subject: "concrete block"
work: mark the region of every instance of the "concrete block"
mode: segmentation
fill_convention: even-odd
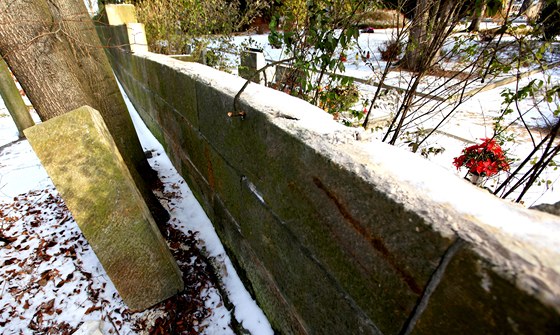
[[[146,72],[144,81],[153,94],[165,100],[167,104],[171,105],[175,112],[186,118],[193,126],[198,127],[198,117],[195,86],[195,80],[192,78],[193,74],[188,65],[190,64],[162,55],[149,54],[144,61],[143,66]]]
[[[122,158],[99,113],[88,106],[85,106],[26,130],[25,133],[34,149],[79,226],[125,303],[133,310],[143,310],[183,290],[183,284],[180,271],[157,227]]]
[[[152,94],[150,90],[128,72],[124,71],[117,71],[120,75],[120,79],[123,84],[123,89],[129,97],[136,97],[132,101],[137,111],[146,125],[159,142],[167,149],[167,145],[160,124],[158,124],[158,114]]]
[[[223,112],[232,109],[234,91],[228,92],[234,81],[227,81],[228,89],[218,81],[197,82],[197,100],[200,113],[200,130],[212,148],[220,148],[217,156],[228,163],[213,161],[214,171],[221,171],[215,167],[229,165],[231,169],[239,171],[252,183],[252,190],[260,194],[264,203],[259,204],[263,210],[273,212],[293,234],[289,241],[304,246],[320,262],[324,271],[334,278],[334,282],[314,285],[300,279],[301,275],[279,270],[274,278],[291,282],[307,283],[306,290],[327,290],[327,285],[351,293],[356,304],[372,318],[383,332],[398,332],[405,322],[430,275],[450,241],[433,232],[419,216],[404,210],[402,206],[387,199],[367,183],[355,178],[353,173],[333,166],[329,158],[310,146],[307,138],[295,136],[275,124],[275,119],[241,101],[239,106],[248,113],[245,120],[230,118]],[[250,231],[252,223],[257,226],[279,224],[266,220],[264,213],[253,213],[233,188],[216,188],[217,195],[226,205],[230,213]],[[282,251],[285,247],[278,242],[281,235],[274,231],[264,231],[258,237],[276,241],[277,250],[256,251],[260,256]],[[214,179],[225,185],[240,182],[240,177],[222,174]],[[298,309],[311,313],[313,306],[301,299],[297,305]],[[249,87],[246,95],[259,96]],[[414,252],[401,252],[404,247]],[[265,265],[268,269],[273,266],[272,262]],[[325,140],[317,137],[317,143]],[[237,178],[228,182],[225,178]],[[225,229],[236,229],[227,225]],[[341,307],[338,312],[345,315]],[[413,224],[418,230],[410,229]]]
[[[130,51],[134,53],[135,52],[148,52],[148,45],[145,30],[144,24],[140,23],[127,23],[126,26],[128,38],[128,42],[130,47]]]
[[[133,53],[138,52],[148,52],[148,47],[144,24],[138,23],[128,23],[121,25],[116,25],[118,26],[97,24],[96,29],[103,45],[114,45],[116,48],[107,48],[106,53],[113,54],[114,58],[119,56],[113,49],[121,49],[127,52]]]
[[[128,30],[126,25],[112,26],[100,23],[97,23],[95,26],[97,33],[100,38],[102,45],[110,45],[115,47],[105,48],[106,54],[110,54],[114,57],[118,58],[121,56],[117,50],[117,49],[121,49],[127,52],[131,52],[128,36]],[[111,57],[108,58],[112,61]]]
[[[323,292],[340,289],[350,293],[357,305],[372,318],[383,332],[397,333],[405,322],[448,242],[438,234],[434,234],[418,216],[406,212],[400,205],[393,203],[364,183],[357,183],[352,174],[341,170],[334,171],[328,159],[311,150],[301,141],[268,124],[255,113],[250,112],[251,121],[230,127],[223,125],[219,128],[228,140],[221,143],[221,154],[228,156],[228,163],[246,174],[245,193],[252,193],[253,200],[261,198],[264,203],[251,202],[248,196],[242,197],[232,188],[217,188],[218,194],[234,217],[242,224],[242,232],[268,269],[273,272],[276,280],[305,285],[304,292]],[[331,276],[333,281],[324,283],[317,280],[302,280],[300,272],[282,271],[274,265],[281,263],[277,260],[262,260],[267,255],[285,254],[288,243],[301,245],[320,263],[325,276]],[[304,299],[297,301],[295,308],[306,314],[304,319],[309,320],[317,304]],[[347,309],[341,303],[334,308],[339,316],[356,314],[351,308]],[[278,225],[292,233],[285,237],[274,229],[258,230],[269,225]],[[241,178],[228,181],[226,173],[214,178],[222,184],[239,182]],[[274,241],[268,250],[255,244],[263,239]],[[266,215],[268,211],[281,219],[281,223]],[[236,249],[240,260],[249,257]],[[301,265],[305,253],[301,253],[296,262]],[[223,226],[227,230],[236,230],[235,226]],[[236,156],[230,155],[229,148],[237,152]],[[256,138],[267,138],[266,144]],[[213,162],[215,172],[220,164]],[[410,226],[417,226],[419,231],[411,230]],[[405,247],[412,252],[401,252]],[[218,228],[219,233],[228,234]]]
[[[199,167],[193,164],[191,160],[184,154],[179,157],[172,159],[173,163],[179,168],[178,170],[185,179],[201,206],[203,207],[211,222],[214,222],[213,205],[214,199],[212,195],[214,194],[207,181],[199,172]]]
[[[395,334],[404,332],[454,240],[459,238],[468,242],[449,265],[423,313],[418,318],[413,333],[538,333],[549,334],[558,329],[558,252],[552,246],[558,240],[548,233],[557,221],[510,205],[505,206],[492,196],[453,177],[437,173],[429,177],[417,175],[414,169],[402,170],[402,164],[420,165],[428,163],[381,144],[356,141],[356,133],[328,119],[332,117],[305,102],[251,83],[242,94],[238,107],[247,114],[244,119],[227,116],[233,109],[233,98],[246,81],[191,62],[182,66],[159,55],[145,54],[148,76],[143,81],[150,86],[149,106],[162,106],[154,123],[160,123],[173,162],[189,183],[211,219],[226,248],[275,328],[280,332],[290,334],[373,333]],[[479,208],[481,204],[492,204],[492,211],[515,228],[498,229]],[[459,201],[435,196],[450,190],[466,196]],[[534,227],[542,233],[518,235],[524,225]],[[195,98],[176,88],[181,84],[191,92],[194,83]],[[279,67],[278,76],[294,71],[290,67]],[[430,184],[437,178],[446,178],[446,183]],[[189,113],[177,105],[189,103]],[[177,78],[178,82],[170,85],[170,78]],[[179,113],[188,120],[182,124]],[[473,212],[469,202],[477,204]]]
[[[421,315],[414,329],[413,334],[511,334],[557,334],[560,330],[560,315],[551,306],[547,306],[534,297],[521,290],[511,281],[496,273],[496,269],[492,265],[464,246],[454,257],[448,266],[445,274],[437,288],[430,298],[425,311]],[[537,293],[539,288],[534,288]]]
[[[382,334],[357,305],[352,297],[341,291],[335,279],[325,272],[321,264],[307,249],[297,242],[297,237],[280,221],[264,208],[250,190],[245,189],[238,201],[245,205],[247,217],[259,218],[259,225],[241,218],[235,221],[221,202],[215,201],[216,217],[214,223],[223,242],[233,255],[242,256],[237,258],[251,283],[258,301],[273,325],[286,334],[347,334],[351,328],[358,334],[367,334],[378,335]]]
[[[287,84],[289,88],[291,83],[296,83],[298,79],[304,76],[304,75],[301,71],[286,64],[280,64],[275,67],[275,71],[273,73],[274,77],[273,81],[278,84]]]
[[[148,52],[148,46],[144,24],[137,22],[136,14],[134,6],[129,4],[123,4],[117,5],[108,3],[105,7],[105,11],[101,19],[102,24],[96,24],[96,29],[101,40],[104,45],[114,45],[128,52]],[[110,53],[115,51],[105,50]]]

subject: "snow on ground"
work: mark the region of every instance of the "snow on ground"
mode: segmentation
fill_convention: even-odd
[[[165,184],[180,185],[176,192],[180,193],[182,201],[170,208],[171,215],[181,219],[184,224],[178,228],[192,230],[198,233],[203,248],[208,252],[208,256],[223,264],[223,271],[220,276],[227,291],[228,297],[235,306],[235,317],[245,328],[255,335],[262,335],[273,334],[269,323],[262,311],[256,304],[244,287],[222,245],[212,224],[186,183],[173,166],[161,145],[149,131],[139,116],[125,93],[121,90],[126,102],[142,145],[145,150],[155,151],[160,157],[157,162],[151,163],[154,169],[160,173]]]
[[[5,201],[9,201],[16,195],[32,190],[44,189],[46,187],[52,185],[45,170],[37,159],[28,159],[29,155],[34,156],[32,149],[27,141],[18,141],[18,132],[12,120],[4,103],[0,96],[0,197],[0,202]],[[32,113],[33,118],[37,123],[39,119],[36,113]],[[6,145],[11,145],[8,151],[1,148]]]
[[[0,290],[0,329],[3,334],[16,334],[47,333],[68,334],[81,322],[91,320],[106,320],[108,328],[112,323],[119,326],[119,332],[126,334],[132,332],[120,313],[126,309],[106,275],[95,255],[89,246],[54,188],[50,186],[40,190],[31,190],[14,198],[11,203],[0,203],[0,209],[3,241],[0,251],[2,266],[0,273],[2,284]]]
[[[455,173],[461,178],[465,176],[465,171],[456,171],[452,164],[453,158],[459,156],[464,147],[480,140],[493,135],[493,119],[500,114],[503,107],[501,94],[504,89],[516,90],[516,82],[478,93],[462,103],[452,117],[442,124],[423,147],[445,148],[444,152],[428,157],[431,161]],[[379,47],[395,36],[395,29],[376,29],[374,33],[361,33],[358,39],[359,49],[356,45],[348,54],[344,74],[356,78],[373,81],[377,81],[386,64],[381,58]],[[541,175],[543,181],[550,180],[551,184],[544,182],[540,185],[535,185],[524,197],[524,202],[527,207],[543,203],[554,203],[560,201],[560,192],[557,187],[560,171],[553,169],[549,169]],[[544,125],[544,119],[554,120],[552,113],[560,102],[557,98],[551,104],[544,101],[539,101],[536,109],[534,99],[530,97],[520,102],[519,107],[525,114],[525,119],[538,139],[538,127]],[[382,126],[399,107],[401,95],[395,89],[381,91],[385,94],[380,97],[372,112],[370,125],[375,124]],[[232,39],[235,46],[249,46],[263,49],[265,58],[276,61],[287,57],[281,49],[275,49],[270,46],[267,33],[262,35],[237,36]],[[521,123],[517,120],[512,133],[516,141],[508,142],[504,149],[509,151],[510,158],[523,158],[533,147]],[[426,76],[421,85],[419,90],[432,95],[447,97],[450,93],[441,89],[444,78]],[[421,119],[410,127],[411,132],[420,128],[429,130],[435,128],[441,119],[454,104],[442,104],[435,118]],[[550,68],[546,73],[536,73],[519,81],[519,88],[535,79],[554,84],[560,80],[560,67]],[[353,107],[357,110],[363,110],[364,106],[370,107],[366,102],[374,96],[376,86],[356,82],[360,95],[360,101]],[[410,77],[409,73],[402,71],[391,71],[384,83],[406,89]],[[490,82],[506,79],[518,74],[513,71],[487,81],[483,84],[480,80],[470,83],[467,91],[483,87]],[[502,173],[485,181],[485,186],[495,185],[505,178],[506,174]],[[560,55],[549,52],[546,56],[549,62],[556,62],[560,60]],[[421,111],[425,111],[438,101],[425,101]],[[230,64],[239,63],[238,55],[228,55]],[[374,131],[372,139],[381,140],[383,131]],[[506,117],[504,123],[512,122],[518,115],[514,113]],[[493,22],[484,22],[482,28],[497,27]],[[370,59],[362,59],[363,52],[370,52]],[[512,37],[504,36],[503,40],[513,41]],[[522,73],[533,68],[522,68]],[[232,66],[231,71],[236,74],[236,68]],[[465,36],[465,34],[456,34],[455,36]],[[445,85],[453,84],[453,80]],[[361,123],[353,120],[356,125]]]
[[[128,102],[144,150],[152,152],[150,163],[159,174],[165,188],[160,192],[171,215],[168,231],[192,242],[191,249],[202,250],[186,256],[192,259],[193,273],[199,273],[202,278],[209,277],[207,259],[215,263],[220,270],[216,275],[222,282],[221,288],[217,283],[190,283],[195,296],[170,300],[140,313],[131,312],[121,299],[51,182],[41,164],[26,140],[18,140],[17,130],[0,98],[0,280],[0,334],[29,334],[34,333],[71,334],[83,321],[102,320],[102,327],[109,334],[148,334],[172,322],[175,312],[183,307],[176,305],[196,300],[203,306],[192,306],[192,316],[187,316],[194,330],[201,334],[234,334],[234,324],[238,323],[252,334],[273,334],[271,327],[263,313],[241,283],[210,222],[188,187],[172,166],[162,147],[146,128]],[[232,302],[234,310],[227,309],[227,302]],[[181,248],[190,249],[183,247],[173,249],[175,257]],[[225,292],[227,301],[221,295]]]

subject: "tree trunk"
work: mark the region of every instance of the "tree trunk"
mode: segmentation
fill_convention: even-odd
[[[22,86],[40,117],[44,121],[73,110],[84,105],[89,105],[101,113],[120,151],[155,218],[166,220],[168,215],[151,191],[143,177],[151,181],[158,177],[148,164],[110,66],[85,6],[82,0],[3,0],[0,4],[0,53]]]
[[[413,71],[419,71],[422,63],[423,63],[423,58],[426,53],[426,47],[428,43],[429,35],[429,23],[430,7],[432,0],[421,0],[417,2],[409,34],[409,40],[407,44],[406,51],[403,64],[406,69]]]
[[[409,40],[406,47],[406,52],[402,64],[405,69],[415,72],[424,72],[437,62],[441,47],[456,25],[458,21],[460,11],[466,0],[419,0],[417,4],[409,33]]]
[[[554,41],[555,37],[560,35],[560,4],[555,0],[544,0],[543,4],[538,17],[537,22],[541,27],[542,36],[545,40],[550,42]]]
[[[545,0],[540,0],[536,2],[529,0],[525,0],[522,5],[520,10],[519,15],[526,15],[527,19],[529,23],[535,23],[538,19],[541,12],[545,4]]]
[[[523,0],[522,4],[518,13],[516,14],[519,15],[519,16],[524,14],[533,2],[533,0]]]
[[[485,14],[487,4],[485,0],[481,1],[479,1],[473,11],[471,18],[471,23],[469,27],[466,29],[470,32],[479,31],[480,27],[480,24]]]

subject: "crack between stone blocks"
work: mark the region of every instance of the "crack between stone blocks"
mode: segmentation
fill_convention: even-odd
[[[409,335],[413,331],[416,324],[422,315],[428,305],[431,295],[435,292],[445,273],[447,267],[457,252],[465,245],[465,241],[458,237],[445,252],[442,257],[439,264],[432,274],[421,297],[411,313],[408,319],[399,333],[399,335]]]
[[[297,241],[298,247],[302,254],[309,258],[325,275],[336,290],[340,293],[342,297],[356,313],[363,323],[364,326],[369,326],[368,332],[369,331],[376,335],[384,335],[381,331],[369,317],[365,311],[360,306],[341,284],[338,280],[310,249],[303,244],[301,242],[294,231],[288,227],[286,223],[264,200],[254,184],[244,175],[242,175],[240,180],[241,186],[247,189],[261,204],[271,215],[287,232],[291,236],[293,241]],[[300,323],[303,329],[307,329],[303,320]],[[300,314],[295,314],[298,319]],[[311,332],[307,332],[304,334],[311,334]]]

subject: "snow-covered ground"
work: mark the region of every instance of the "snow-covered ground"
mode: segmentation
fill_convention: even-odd
[[[18,140],[17,130],[0,98],[0,334],[29,334],[36,333],[69,334],[85,321],[100,320],[107,334],[145,334],[162,320],[169,317],[169,301],[139,313],[131,312],[121,299],[57,192],[37,157],[26,140]],[[162,147],[146,128],[128,100],[126,100],[145,151],[152,151],[151,165],[159,174],[164,186],[164,204],[171,214],[170,227],[189,237],[203,253],[204,258],[209,259],[220,269],[217,275],[221,282],[221,291],[218,283],[200,283],[204,289],[196,298],[204,305],[202,317],[193,316],[193,328],[203,334],[233,334],[232,324],[237,323],[254,335],[273,334],[267,319],[243,286],[222,246],[212,225],[185,182],[172,166]],[[226,307],[226,301],[233,304],[233,310]]]
[[[533,80],[540,80],[552,86],[560,81],[560,66],[549,68],[545,73],[537,73],[521,79],[518,83],[514,82],[481,92],[464,101],[444,124],[438,125],[443,116],[453,107],[453,103],[443,103],[432,118],[421,118],[410,126],[411,139],[415,130],[422,129],[429,130],[437,127],[438,131],[432,135],[423,147],[445,148],[444,151],[436,155],[430,155],[428,159],[464,178],[466,170],[457,171],[453,165],[453,158],[459,156],[463,148],[476,142],[480,142],[481,138],[492,137],[494,118],[500,114],[504,106],[501,94],[505,89],[515,90]],[[394,37],[396,32],[394,29],[379,29],[372,33],[361,33],[356,44],[347,55],[344,75],[373,82],[377,81],[386,64],[382,59],[378,48]],[[543,135],[537,128],[545,124],[545,119],[555,121],[553,113],[560,103],[560,97],[555,97],[552,102],[540,101],[536,104],[536,99],[529,97],[521,101],[518,105],[519,110],[525,113],[524,118],[537,140]],[[554,203],[560,201],[560,192],[556,187],[560,171],[550,168],[541,175],[543,183],[536,185],[524,196],[524,203],[527,207],[543,203]],[[533,147],[522,123],[517,118],[518,114],[514,113],[506,116],[503,124],[516,121],[510,132],[515,140],[507,142],[503,149],[508,151],[508,157],[521,160]],[[375,121],[382,128],[387,119],[397,111],[402,95],[393,89],[388,89],[379,99],[372,111],[370,127]],[[232,43],[238,47],[248,46],[262,49],[266,59],[273,61],[288,58],[282,49],[275,49],[268,42],[268,35],[235,36]],[[445,79],[433,76],[426,76],[421,85],[419,91],[445,97],[452,94],[440,88]],[[372,99],[377,86],[356,82],[361,99],[353,108],[359,110],[369,107],[368,100]],[[391,71],[384,83],[405,89],[411,77],[407,71]],[[479,80],[469,84],[467,91],[481,88],[488,84],[516,76],[517,72],[513,70],[494,78],[488,78],[484,84]],[[484,186],[491,187],[507,177],[505,173],[500,174],[486,180]],[[239,60],[237,55],[226,55],[232,65],[231,72],[236,73]],[[439,102],[424,99],[418,103],[426,104],[420,109],[419,115]],[[560,54],[549,52],[546,56],[551,64],[560,61]],[[372,140],[380,140],[384,132],[378,129],[371,136]],[[493,22],[484,22],[482,28],[497,27]],[[512,36],[504,36],[503,41],[514,41]],[[363,52],[369,52],[371,58],[363,59]],[[525,72],[535,68],[530,65],[520,71]],[[466,34],[457,34],[453,36],[466,37]],[[354,125],[361,124],[354,118]],[[514,199],[516,192],[509,198]],[[518,162],[513,162],[513,169]],[[400,145],[406,146],[403,140]]]

